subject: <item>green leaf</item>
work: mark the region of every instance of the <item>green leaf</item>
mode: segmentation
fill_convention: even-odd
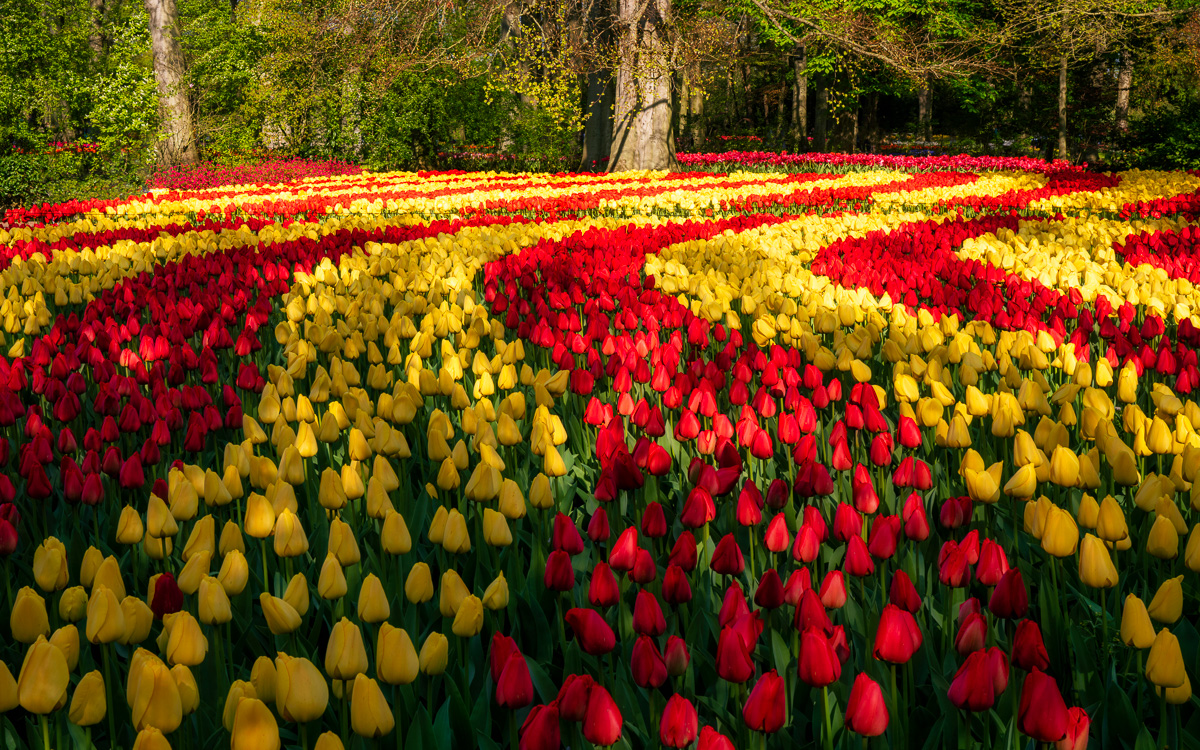
[[[442,744],[437,738],[428,710],[427,706],[420,706],[412,718],[405,743],[406,747],[436,747],[446,750],[449,746],[449,736],[446,737],[446,744]]]
[[[554,683],[539,664],[532,659],[526,658],[526,661],[529,667],[531,679],[541,701],[547,703],[552,700],[557,696],[558,690]]]
[[[787,674],[787,668],[790,662],[791,656],[790,648],[778,630],[771,630],[771,643],[776,669],[781,674]]]
[[[1137,739],[1134,745],[1134,750],[1156,750],[1156,745],[1152,736],[1147,728],[1143,726],[1138,734]]]

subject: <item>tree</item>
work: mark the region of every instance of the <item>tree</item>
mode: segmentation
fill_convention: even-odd
[[[667,30],[671,17],[671,0],[618,0],[619,10],[616,21],[618,53],[615,86],[614,124],[608,164],[609,171],[653,169],[669,169],[675,165],[675,151],[672,109],[672,83],[671,56],[667,44]]]
[[[193,125],[191,107],[184,85],[185,67],[180,41],[180,22],[175,0],[143,0],[149,19],[153,66],[159,94],[161,123],[166,132],[158,147],[160,163],[188,163],[197,161],[198,154]]]

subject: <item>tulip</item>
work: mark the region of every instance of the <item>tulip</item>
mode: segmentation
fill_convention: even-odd
[[[524,657],[517,651],[510,654],[500,672],[495,689],[495,697],[497,704],[503,707],[515,710],[531,704],[534,696],[530,673]]]
[[[262,701],[252,697],[246,697],[239,700],[236,706],[231,732],[231,750],[279,750],[281,743],[278,726],[274,717],[270,710]]]
[[[1117,501],[1110,494],[1100,504],[1096,527],[1097,535],[1106,542],[1115,543],[1126,539],[1129,535],[1126,519]]]
[[[636,599],[633,614],[633,630],[642,635],[657,636],[662,634],[666,628],[665,620],[657,600],[651,592],[643,589],[639,591]]]
[[[145,640],[149,635],[154,620],[153,613],[144,601],[132,596],[127,596],[121,603],[125,624],[125,630],[118,642],[124,645],[138,644]]]
[[[669,636],[664,657],[668,675],[675,677],[683,675],[686,671],[690,662],[690,655],[685,641],[677,636]]]
[[[171,745],[159,728],[152,726],[148,726],[138,732],[131,750],[171,750]]]
[[[46,637],[50,635],[50,629],[48,615],[43,597],[30,587],[22,587],[18,592],[10,616],[10,629],[13,637],[17,642],[28,644],[35,642],[39,637]]]
[[[1118,574],[1104,542],[1092,534],[1085,534],[1080,550],[1080,578],[1083,583],[1094,588],[1110,588],[1116,585],[1118,580]]]
[[[316,667],[309,660],[280,653],[275,659],[276,675],[276,708],[281,718],[288,722],[304,723],[318,719],[324,714],[328,703],[328,685]]]
[[[170,673],[175,682],[180,694],[182,714],[185,718],[198,708],[200,699],[198,686],[193,675],[187,666],[180,664],[172,667]]]
[[[483,626],[483,603],[478,597],[471,595],[464,599],[455,615],[452,625],[452,632],[457,636],[464,638],[472,637],[480,632]]]
[[[276,689],[278,677],[274,660],[267,656],[259,656],[252,667],[250,681],[255,696],[267,703],[274,703],[276,699]]]
[[[333,625],[327,645],[324,664],[326,674],[337,680],[353,680],[355,676],[363,673],[367,670],[368,662],[361,631],[357,626],[344,617]]]
[[[883,609],[876,634],[873,654],[875,658],[894,664],[906,664],[923,643],[923,636],[912,613],[900,608],[893,604],[888,604]]]
[[[120,602],[112,590],[105,586],[99,586],[93,590],[87,606],[88,620],[86,630],[86,637],[90,643],[113,643],[122,637],[126,629],[125,617]]]
[[[734,746],[731,740],[727,737],[717,732],[710,726],[705,725],[701,730],[697,744],[697,750],[734,750]]]
[[[70,723],[83,727],[89,727],[99,723],[104,719],[107,713],[107,702],[105,684],[103,678],[98,670],[93,670],[82,677],[75,689],[70,706],[68,716]]]
[[[559,691],[556,701],[558,705],[561,718],[566,721],[581,722],[585,720],[591,690],[594,682],[589,675],[571,674],[566,676]]]
[[[798,667],[800,679],[812,687],[824,687],[837,681],[841,674],[841,661],[835,652],[832,641],[820,629],[809,627],[801,633]]]
[[[891,585],[889,589],[889,602],[902,609],[914,614],[920,609],[922,601],[920,596],[908,575],[902,570],[897,570],[893,575]]]
[[[17,684],[6,664],[0,660],[0,714],[10,711],[19,705],[19,692]]]
[[[590,691],[586,716],[583,723],[583,734],[585,739],[595,745],[606,747],[613,745],[620,738],[623,725],[622,715],[614,700],[605,688],[598,684],[594,684]]]
[[[948,691],[949,699],[957,708],[976,712],[989,710],[995,702],[996,685],[988,663],[988,651],[979,650],[971,653],[957,671]]]
[[[1168,688],[1177,688],[1183,685],[1187,678],[1179,641],[1168,629],[1163,628],[1155,637],[1148,654],[1145,671],[1146,679],[1156,686]]]
[[[954,640],[955,649],[961,657],[984,648],[987,635],[987,622],[980,613],[972,613],[962,621]]]
[[[640,687],[651,689],[656,689],[664,683],[668,675],[664,659],[655,642],[648,636],[643,635],[636,640],[630,656],[630,668],[635,683]]]
[[[1056,557],[1066,557],[1074,554],[1079,544],[1079,532],[1075,520],[1069,512],[1056,506],[1052,506],[1042,531],[1041,542],[1042,548],[1048,553]]]
[[[353,532],[347,523],[335,518],[330,525],[328,545],[328,554],[334,554],[342,568],[358,563],[361,559],[361,554]]]
[[[751,691],[743,707],[743,720],[750,729],[768,734],[776,732],[782,727],[786,720],[786,690],[784,681],[774,669],[762,675]]]
[[[847,704],[845,715],[845,721],[850,730],[865,737],[873,737],[881,735],[887,728],[889,721],[889,716],[880,686],[865,673],[860,673],[855,680]]]
[[[441,581],[439,603],[439,611],[443,617],[455,617],[462,603],[470,594],[458,573],[453,570],[448,570],[443,573]]]
[[[164,633],[168,633],[165,651],[169,665],[182,664],[188,666],[194,666],[202,663],[207,652],[208,646],[207,638],[203,634],[197,621],[187,610],[164,616]]]
[[[1049,667],[1049,659],[1039,627],[1034,620],[1022,620],[1017,626],[1013,639],[1012,654],[1012,664],[1026,671],[1031,671],[1035,669],[1043,670]]]
[[[673,694],[668,700],[661,717],[659,735],[661,744],[666,747],[683,748],[690,746],[696,739],[698,731],[698,716],[695,708],[691,702],[678,694]]]
[[[154,727],[166,733],[172,732],[179,727],[183,716],[182,701],[177,683],[165,664],[150,655],[137,665],[131,663],[128,693],[132,722],[139,732],[146,727]]]
[[[365,578],[360,589],[358,604],[358,618],[364,622],[373,624],[385,621],[390,615],[390,606],[387,595],[379,578],[373,572]]]
[[[391,708],[376,681],[360,673],[355,677],[350,698],[351,727],[355,734],[369,738],[377,738],[390,733],[395,728],[395,720]]]
[[[559,722],[560,718],[560,711],[556,701],[550,704],[534,706],[527,715],[520,729],[518,750],[558,750],[561,745],[561,738]]]
[[[580,645],[586,653],[593,655],[602,655],[612,651],[616,644],[615,634],[599,613],[589,609],[573,608],[566,613],[565,620],[571,627]]]
[[[149,599],[148,603],[156,619],[163,619],[166,615],[178,612],[182,609],[183,595],[177,584],[173,575],[169,573],[164,573],[153,576],[148,587]]]
[[[1179,536],[1173,523],[1169,518],[1159,515],[1153,524],[1147,539],[1147,552],[1158,559],[1167,560],[1173,559],[1178,556],[1179,546]]]
[[[734,683],[743,683],[751,677],[755,670],[750,651],[741,635],[730,627],[724,627],[721,632],[718,641],[716,662],[717,673],[721,678]]]
[[[88,602],[87,594],[82,586],[75,586],[65,590],[60,597],[58,611],[61,618],[67,622],[76,622],[85,616]]]
[[[405,596],[411,604],[419,604],[432,600],[434,589],[429,566],[423,562],[416,562],[410,571],[405,584]]]
[[[1028,735],[1038,742],[1058,742],[1066,737],[1069,724],[1068,712],[1055,679],[1035,668],[1026,678],[1021,695],[1018,716],[1018,726],[1020,731]]]
[[[493,611],[500,610],[506,608],[508,604],[509,595],[508,584],[503,572],[499,571],[496,578],[491,582],[485,590],[482,600],[484,607]]]
[[[406,554],[411,550],[412,542],[408,528],[404,518],[401,514],[393,510],[385,515],[383,526],[380,532],[381,546],[384,552],[390,555],[401,555]]]
[[[446,668],[448,657],[448,639],[442,633],[432,632],[426,637],[419,655],[419,665],[421,672],[431,676],[442,674]]]
[[[17,681],[17,692],[20,706],[31,713],[38,714],[47,714],[57,709],[64,700],[69,681],[69,667],[63,651],[50,643],[42,636],[38,636],[26,653]]]
[[[1086,712],[1083,708],[1075,707],[1068,710],[1068,722],[1066,736],[1055,744],[1055,750],[1086,750],[1088,742],[1090,727],[1090,719]]]

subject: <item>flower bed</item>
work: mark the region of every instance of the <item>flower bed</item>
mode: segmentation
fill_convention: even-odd
[[[0,249],[5,312],[0,369],[0,548],[7,581],[0,675],[4,730],[18,742],[156,748],[231,742],[232,748],[665,746],[706,748],[891,746],[1188,744],[1196,734],[1190,675],[1196,660],[1200,427],[1196,267],[1198,175],[1158,172],[1099,174],[934,161],[859,173],[550,175],[479,173],[324,174],[285,184],[251,184],[10,210]]]

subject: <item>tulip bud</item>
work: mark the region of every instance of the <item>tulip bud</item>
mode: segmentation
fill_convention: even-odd
[[[276,701],[277,672],[274,660],[266,656],[259,656],[252,667],[250,683],[253,687],[254,696],[265,702],[270,704]]]
[[[390,607],[387,595],[379,578],[373,572],[365,578],[360,589],[358,604],[358,611],[359,619],[368,623],[377,623],[385,621],[390,615]]]
[[[325,671],[330,677],[340,680],[349,680],[366,671],[368,665],[361,630],[344,617],[333,626],[327,646],[325,658]]]
[[[127,596],[122,600],[121,605],[125,622],[125,630],[118,642],[124,645],[131,645],[143,642],[149,635],[154,619],[153,612],[145,602],[135,596]]]
[[[231,750],[279,750],[281,742],[277,723],[271,711],[262,701],[252,697],[241,697],[236,704],[231,732]]]
[[[171,746],[161,730],[153,726],[148,726],[139,731],[131,750],[171,750]]]
[[[77,726],[89,727],[99,723],[107,716],[107,702],[105,684],[101,673],[96,669],[83,676],[75,689],[68,713],[69,721]]]
[[[458,573],[452,569],[444,572],[442,576],[440,588],[439,611],[443,617],[455,617],[461,604],[470,594]]]
[[[118,641],[124,634],[126,630],[124,611],[119,600],[112,590],[102,585],[94,588],[88,602],[86,635],[89,642],[106,644]]]
[[[846,713],[846,725],[852,731],[864,737],[873,737],[881,735],[888,727],[889,717],[880,686],[865,673],[860,673],[856,678],[847,702]]]
[[[217,578],[229,597],[236,596],[244,590],[249,580],[249,569],[247,560],[241,551],[235,549],[226,553]]]
[[[30,587],[22,587],[18,592],[10,616],[10,629],[13,639],[21,643],[29,644],[33,643],[40,637],[46,637],[50,635],[50,629],[48,615],[43,597]]]
[[[297,610],[284,600],[264,592],[260,597],[260,603],[270,631],[276,635],[285,635],[296,630],[301,625],[301,618]]]
[[[200,699],[198,686],[193,675],[188,667],[180,663],[171,668],[170,672],[180,693],[182,713],[185,717],[191,714],[198,708]]]
[[[47,592],[60,590],[66,587],[69,575],[65,546],[54,537],[47,537],[36,549],[33,561],[33,575],[38,587]]]
[[[120,515],[115,539],[117,543],[124,545],[133,545],[142,541],[144,530],[142,520],[136,509],[131,506],[125,506]]]
[[[207,576],[201,580],[199,588],[199,620],[206,625],[222,625],[232,621],[231,603],[225,590],[217,578],[211,576]]]
[[[419,604],[432,600],[434,588],[429,567],[425,562],[418,562],[413,565],[406,580],[405,587],[405,596],[411,604]],[[443,616],[449,616],[444,613]]]
[[[452,626],[452,632],[457,636],[464,638],[472,637],[479,633],[483,625],[483,607],[482,602],[479,598],[469,594],[462,601],[455,614]]]
[[[448,658],[448,639],[442,633],[431,632],[426,638],[419,655],[419,666],[422,673],[433,676],[442,674],[445,670]]]
[[[377,639],[376,658],[376,677],[385,684],[400,685],[409,684],[415,680],[419,670],[419,660],[411,640],[405,630],[393,627],[386,622],[381,625]]]
[[[179,727],[183,716],[181,698],[177,683],[163,663],[146,652],[147,656],[138,664],[131,663],[128,694],[132,721],[138,732],[147,727],[153,727],[168,734]]]
[[[192,666],[202,663],[208,648],[207,638],[203,634],[196,620],[187,610],[164,616],[164,631],[169,633],[165,650],[168,664],[180,664]]]
[[[384,552],[390,555],[401,555],[406,554],[411,550],[412,542],[405,520],[401,514],[392,510],[385,515],[383,526],[380,533],[381,545]]]
[[[319,596],[327,600],[337,600],[346,594],[348,590],[347,582],[341,565],[335,555],[330,552],[326,557],[321,569],[317,586]]]
[[[507,581],[504,575],[503,571],[499,571],[496,578],[489,584],[482,598],[482,602],[485,608],[494,611],[506,608],[508,604],[509,594]]]
[[[1182,587],[1183,575],[1164,581],[1157,591],[1148,607],[1148,614],[1155,621],[1170,625],[1178,621],[1182,615],[1183,599],[1183,592]]]
[[[324,714],[328,703],[328,685],[315,666],[307,659],[289,656],[282,653],[276,658],[276,707],[281,717],[286,721],[304,723],[318,719]]]

